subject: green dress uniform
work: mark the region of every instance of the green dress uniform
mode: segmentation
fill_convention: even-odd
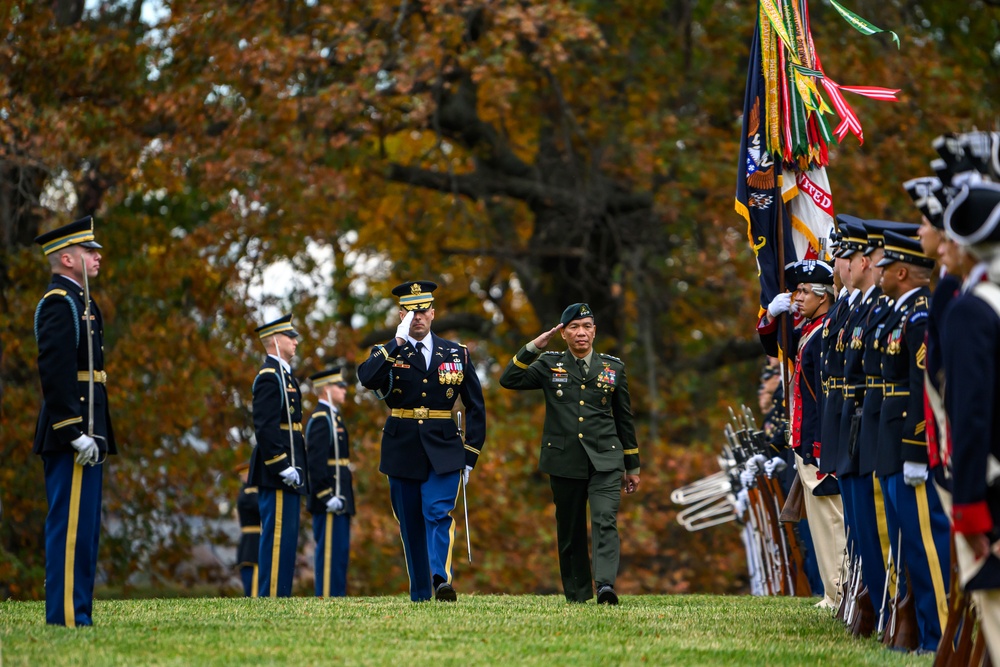
[[[500,379],[501,386],[515,390],[542,389],[546,402],[546,414],[541,444],[539,469],[550,476],[556,513],[560,569],[565,595],[569,602],[583,602],[593,597],[586,519],[589,500],[594,548],[594,580],[599,591],[605,585],[614,586],[620,560],[620,543],[617,525],[617,513],[620,505],[622,476],[627,471],[637,473],[640,463],[624,363],[614,356],[592,353],[590,366],[584,374],[571,352],[531,352],[527,346],[520,349],[507,366]]]

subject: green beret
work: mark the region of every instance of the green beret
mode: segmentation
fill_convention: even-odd
[[[561,318],[561,323],[564,327],[574,320],[588,318],[594,318],[593,312],[587,303],[576,303],[567,307],[563,312]]]

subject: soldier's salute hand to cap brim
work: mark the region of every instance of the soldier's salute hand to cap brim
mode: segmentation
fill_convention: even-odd
[[[548,331],[541,334],[531,342],[539,349],[544,349],[555,334],[563,328],[563,324],[560,323]]]

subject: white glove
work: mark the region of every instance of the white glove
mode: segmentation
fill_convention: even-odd
[[[755,480],[756,475],[748,470],[743,470],[740,474],[740,479],[742,486],[746,489],[752,488],[754,486]]]
[[[338,496],[333,496],[327,501],[326,506],[326,512],[336,513],[342,511],[344,508],[344,501],[342,497]]]
[[[405,341],[409,335],[410,326],[414,318],[414,311],[408,311],[398,326],[395,333],[395,338],[403,339]]]
[[[787,468],[787,462],[782,458],[778,456],[775,456],[764,464],[764,468],[765,474],[768,478],[772,478],[776,472],[781,472]]]
[[[912,487],[917,487],[925,483],[928,477],[928,471],[927,464],[904,461],[903,466],[903,476],[905,484]]]
[[[766,463],[766,459],[762,454],[757,454],[749,459],[746,464],[746,470],[751,471],[756,477],[761,471],[761,467]]]
[[[792,308],[791,297],[791,293],[787,292],[783,292],[774,297],[768,306],[767,311],[771,318],[775,318],[782,313],[791,312]]]
[[[301,480],[297,470],[291,467],[289,467],[279,473],[283,480],[288,486],[293,487],[299,486],[301,484]]]
[[[745,488],[738,492],[734,505],[734,509],[738,517],[742,516],[746,511],[749,505],[749,495]]]
[[[462,473],[463,477],[463,484],[467,485],[469,481],[469,477],[472,470],[473,470],[472,466],[466,465]]]
[[[96,463],[99,458],[99,449],[96,441],[93,437],[83,434],[71,441],[71,444],[78,453],[75,459],[76,463],[80,465],[85,465],[89,463]]]

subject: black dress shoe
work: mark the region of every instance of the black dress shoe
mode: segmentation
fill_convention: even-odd
[[[449,583],[445,582],[438,585],[435,592],[435,598],[438,601],[453,602],[457,601],[457,595],[453,587]]]
[[[617,605],[619,601],[614,589],[611,585],[603,585],[598,590],[597,599],[597,603],[600,604]]]

